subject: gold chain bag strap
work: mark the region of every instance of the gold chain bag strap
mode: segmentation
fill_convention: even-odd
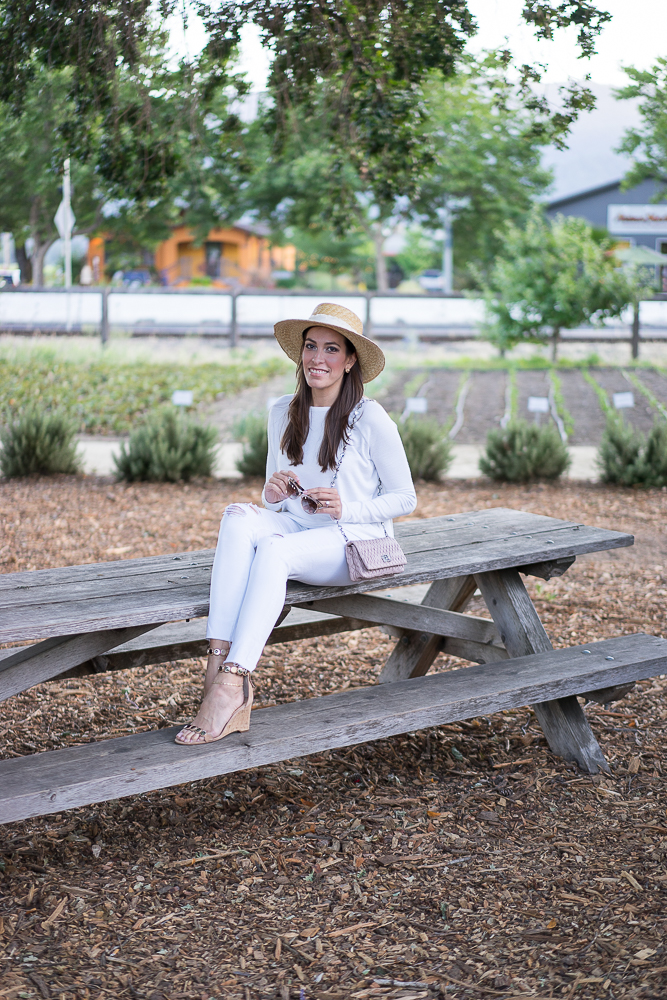
[[[407,560],[404,553],[396,539],[388,535],[385,524],[381,521],[385,538],[350,541],[338,520],[338,527],[346,542],[345,551],[349,574],[353,583],[362,580],[395,575],[404,571]],[[354,412],[350,426],[350,434],[362,412],[364,400],[361,400]],[[335,484],[347,445],[345,440],[342,452],[337,464],[331,484],[332,489]],[[380,480],[379,488],[382,493],[382,484]]]

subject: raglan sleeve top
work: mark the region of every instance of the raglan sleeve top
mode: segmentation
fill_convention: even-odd
[[[342,512],[340,522],[348,536],[354,539],[379,537],[384,534],[383,523],[389,534],[393,534],[391,519],[412,513],[416,506],[416,496],[406,456],[397,426],[378,402],[365,398],[359,416],[350,433],[349,441],[341,460],[342,444],[339,453],[339,470],[334,484],[341,496]],[[276,471],[291,469],[305,489],[332,485],[334,473],[331,469],[323,473],[317,460],[328,407],[311,407],[309,433],[305,444],[302,464],[293,467],[279,445],[286,426],[290,396],[283,396],[276,402],[269,413],[268,430],[267,480]],[[299,498],[290,497],[278,503],[269,503],[263,494],[264,505],[269,509],[286,511],[306,527],[322,527],[333,522],[328,514],[307,515],[303,510]]]

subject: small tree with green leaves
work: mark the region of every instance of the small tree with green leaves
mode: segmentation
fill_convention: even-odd
[[[499,348],[501,354],[522,342],[539,343],[551,342],[555,361],[561,331],[586,324],[601,325],[606,318],[618,317],[635,298],[633,276],[620,269],[608,240],[598,239],[589,225],[582,219],[560,215],[548,220],[539,208],[534,208],[523,228],[510,223],[505,230],[504,249],[497,258],[486,279],[478,274],[484,293],[487,317],[483,328],[484,335]]]
[[[77,426],[62,412],[41,410],[34,407],[28,407],[0,430],[0,470],[5,477],[14,477],[41,474],[48,475],[57,473],[74,474],[81,471],[74,438]]]
[[[186,481],[196,476],[211,476],[214,466],[217,435],[215,428],[198,424],[188,416],[170,409],[162,409],[150,415],[130,436],[128,443],[121,446],[120,454],[114,458],[118,478],[130,481]]]
[[[494,480],[513,482],[526,482],[537,479],[556,479],[571,465],[571,459],[567,449],[553,425],[540,426],[516,419],[509,422],[505,428],[491,430],[487,436],[486,451],[479,461],[480,471]]]

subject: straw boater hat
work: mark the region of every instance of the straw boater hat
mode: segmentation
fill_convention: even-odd
[[[274,331],[276,339],[287,355],[298,364],[301,359],[303,348],[303,334],[309,327],[318,326],[334,330],[345,336],[355,348],[363,382],[367,383],[379,375],[385,365],[384,355],[380,347],[364,335],[362,321],[353,311],[341,305],[330,303],[319,303],[308,319],[294,319],[281,321],[275,324]]]

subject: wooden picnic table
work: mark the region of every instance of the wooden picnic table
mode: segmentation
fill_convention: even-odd
[[[591,773],[609,769],[577,697],[582,694],[606,701],[632,682],[663,672],[667,663],[667,640],[641,634],[554,651],[522,581],[521,573],[547,579],[564,573],[578,555],[632,545],[631,535],[510,509],[499,508],[397,523],[395,532],[408,558],[401,577],[362,581],[346,587],[310,586],[292,581],[288,584],[286,605],[269,642],[381,625],[398,639],[379,677],[380,684],[254,712],[250,732],[234,734],[220,743],[184,748],[173,743],[175,727],[0,762],[0,821],[8,821],[211,776],[532,703],[552,751]],[[0,643],[39,642],[0,650],[0,700],[52,678],[203,654],[213,550],[0,575]],[[440,650],[473,662],[472,666],[425,676]],[[492,620],[462,613],[478,588]],[[419,603],[413,603],[417,584],[428,585]],[[405,588],[408,600],[396,599],[396,587]],[[394,597],[371,593],[391,586]]]

